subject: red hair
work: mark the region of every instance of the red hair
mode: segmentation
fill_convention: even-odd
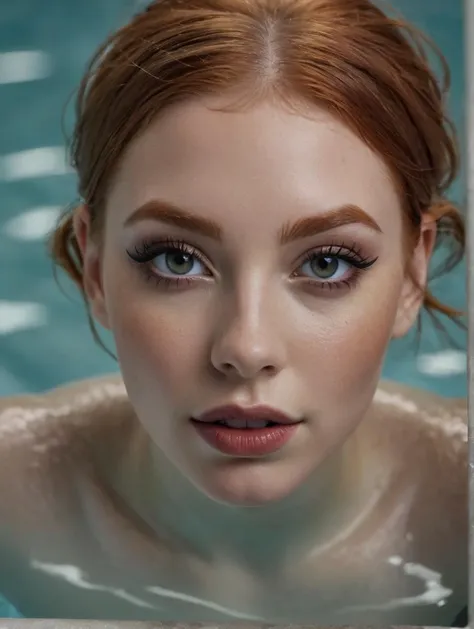
[[[73,164],[79,177],[79,194],[90,209],[94,230],[101,231],[106,196],[127,146],[167,107],[193,97],[238,90],[247,97],[237,107],[271,94],[291,104],[308,103],[323,107],[340,119],[385,161],[399,189],[409,241],[415,243],[419,235],[421,217],[425,212],[435,216],[438,226],[438,241],[447,240],[451,252],[444,269],[449,270],[464,256],[465,230],[462,214],[445,196],[458,171],[457,153],[453,128],[447,116],[444,98],[450,82],[445,60],[427,39],[406,23],[386,15],[368,0],[159,0],[110,37],[95,54],[78,90],[76,120],[71,150]],[[72,227],[72,211],[64,215],[52,237],[51,248],[54,259],[82,289],[82,260]],[[455,319],[462,314],[440,301],[424,289],[424,305],[430,313],[441,313]],[[427,47],[436,53],[442,68],[442,80],[438,81],[427,61]]]

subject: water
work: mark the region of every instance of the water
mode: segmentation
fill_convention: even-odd
[[[45,235],[61,208],[76,198],[74,175],[66,171],[60,122],[65,104],[78,82],[88,57],[109,32],[121,24],[133,11],[133,0],[67,0],[43,3],[39,12],[36,0],[17,0],[3,3],[0,9],[0,197],[2,201],[0,218],[0,396],[39,391],[76,379],[118,370],[116,364],[94,344],[88,328],[83,306],[74,289],[64,282],[69,298],[61,293],[54,281],[44,242]],[[423,322],[423,333],[417,354],[414,334],[390,347],[384,376],[450,396],[466,396],[466,335],[448,323],[447,327],[459,346],[456,350],[442,343],[428,320]],[[434,38],[445,55],[452,70],[451,112],[463,139],[464,101],[463,19],[461,0],[393,0],[392,5]],[[450,275],[433,283],[434,292],[445,302],[459,308],[466,307],[464,264]],[[465,182],[463,173],[452,189],[452,197],[461,204],[465,198]],[[16,612],[9,605],[0,606],[0,616],[15,616]]]

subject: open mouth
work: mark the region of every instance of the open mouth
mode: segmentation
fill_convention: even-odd
[[[280,425],[280,423],[269,420],[248,420],[226,419],[216,420],[211,424],[224,426],[229,428],[238,429],[246,429],[253,430]]]
[[[221,425],[231,428],[242,429],[257,429],[299,423],[299,418],[294,418],[279,410],[268,406],[262,406],[242,407],[235,405],[229,405],[225,406],[220,406],[192,418],[194,422]]]
[[[280,450],[294,435],[302,422],[282,417],[282,421],[276,421],[277,418],[273,418],[276,413],[265,412],[268,417],[255,417],[247,412],[238,411],[234,410],[227,413],[210,413],[198,419],[192,418],[191,422],[198,433],[211,447],[227,455],[248,457],[268,455]]]
[[[290,441],[302,422],[300,418],[290,416],[276,408],[260,405],[255,405],[251,407],[243,407],[235,405],[228,405],[215,408],[190,419],[192,424],[200,436],[212,447],[227,455],[251,457],[271,454],[281,449],[286,443]]]

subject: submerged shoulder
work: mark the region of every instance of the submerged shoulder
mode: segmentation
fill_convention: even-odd
[[[431,535],[432,548],[435,544],[442,548],[445,541],[458,539],[460,552],[465,554],[468,529],[469,479],[468,427],[467,422],[467,402],[459,399],[445,398],[429,392],[417,390],[402,384],[383,382],[375,395],[378,431],[385,444],[384,452],[396,463],[401,484],[413,497],[413,515],[427,541]]]
[[[451,593],[452,604],[460,609],[466,605],[467,597],[469,517],[469,473],[467,400],[447,398],[393,382],[382,382],[374,399],[381,426],[387,429],[391,457],[398,462],[400,472],[397,485],[406,496],[411,507],[406,514],[406,527],[410,535],[411,550],[407,549],[415,565],[429,568],[436,579],[441,578]]]
[[[433,446],[446,456],[454,456],[458,462],[463,460],[464,453],[467,466],[468,434],[468,419],[467,400],[462,398],[451,398],[443,397],[429,391],[414,388],[404,384],[387,381],[382,381],[377,389],[374,400],[377,414],[383,421],[387,420],[396,433],[405,437],[408,444],[412,443],[420,445],[420,440]]]
[[[0,398],[0,445],[3,455],[11,449],[16,450],[22,447],[29,448],[35,446],[39,452],[39,446],[47,447],[65,440],[96,424],[96,419],[100,415],[100,423],[111,420],[115,413],[128,404],[124,386],[120,376],[113,375],[73,382],[38,394],[31,394]]]
[[[40,394],[0,398],[0,511],[2,521],[18,522],[34,501],[37,508],[47,503],[46,496],[56,496],[62,485],[67,486],[78,467],[91,459],[98,444],[106,442],[109,435],[120,431],[126,424],[130,424],[131,410],[122,380],[119,376],[114,375],[71,383]]]

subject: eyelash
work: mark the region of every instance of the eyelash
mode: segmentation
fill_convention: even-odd
[[[127,253],[132,262],[138,265],[140,269],[145,273],[145,279],[153,281],[158,285],[173,288],[181,287],[189,284],[195,281],[196,277],[174,277],[161,275],[151,269],[149,263],[159,255],[178,251],[192,256],[204,265],[209,265],[204,256],[195,248],[183,241],[171,239],[166,239],[159,242],[152,242],[146,241],[142,242],[141,247],[135,246],[133,252],[127,251]]]
[[[352,267],[352,271],[348,279],[336,281],[326,281],[313,279],[303,276],[302,281],[306,280],[312,284],[316,284],[319,288],[329,290],[345,288],[353,288],[357,284],[361,277],[363,272],[374,265],[379,257],[370,258],[363,255],[361,248],[354,243],[350,246],[343,242],[339,244],[331,244],[315,249],[314,248],[305,253],[302,260],[299,264],[299,268],[305,263],[320,257],[334,258],[342,261],[348,264]],[[294,273],[292,277],[298,277]]]
[[[145,273],[145,279],[154,281],[158,285],[170,288],[179,288],[190,284],[203,276],[187,276],[175,277],[162,275],[151,269],[150,262],[158,256],[167,253],[179,251],[192,256],[202,264],[208,267],[208,260],[194,247],[181,240],[167,239],[159,242],[143,241],[140,247],[135,246],[132,252],[127,250],[127,254],[133,263],[139,266],[140,270]],[[306,276],[298,276],[296,270],[291,276],[321,289],[330,290],[344,288],[353,288],[359,280],[363,272],[373,266],[378,258],[370,258],[363,255],[361,249],[354,243],[350,246],[344,243],[337,244],[333,243],[317,249],[312,249],[305,253],[298,265],[298,270],[306,263],[320,257],[335,258],[348,264],[352,267],[352,271],[348,279],[333,281],[316,280]]]

